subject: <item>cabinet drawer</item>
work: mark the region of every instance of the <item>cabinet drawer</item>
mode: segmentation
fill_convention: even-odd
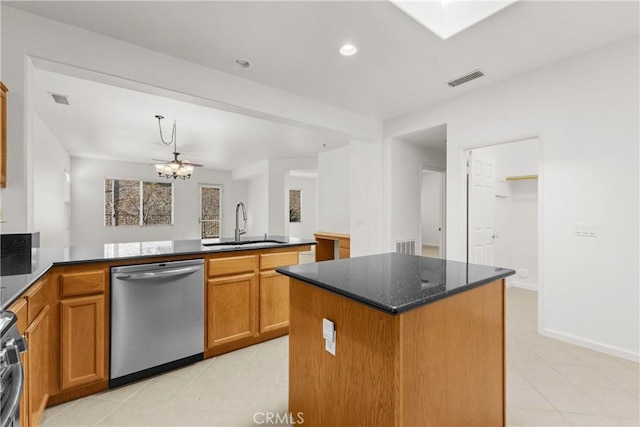
[[[61,296],[65,297],[105,292],[106,286],[106,270],[102,269],[72,273],[63,273],[61,276]]]
[[[31,324],[41,311],[47,304],[47,296],[45,286],[48,282],[48,278],[41,279],[29,289],[25,295],[27,303],[27,324]]]
[[[256,257],[252,255],[250,256],[242,256],[211,259],[208,260],[208,273],[209,277],[225,276],[226,275],[253,272],[255,269]]]
[[[264,254],[260,255],[260,270],[273,269],[280,266],[294,265],[298,264],[298,252],[287,252],[283,253]]]

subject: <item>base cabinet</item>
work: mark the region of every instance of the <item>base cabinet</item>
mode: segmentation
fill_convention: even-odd
[[[260,333],[286,328],[289,326],[289,279],[273,270],[269,271],[260,273]]]
[[[207,267],[206,304],[207,321],[206,326],[205,357],[209,357],[251,345],[287,334],[289,323],[289,280],[275,271],[276,267],[298,264],[298,250],[290,251],[269,251],[254,253],[250,255],[240,254],[230,256],[221,254],[208,257],[206,263]],[[300,250],[310,249],[307,247]]]
[[[28,348],[25,359],[26,363],[27,401],[27,426],[38,426],[47,403],[48,395],[49,374],[48,370],[49,362],[48,356],[49,340],[49,325],[50,321],[49,310],[49,306],[45,306],[27,328],[24,333],[27,343]]]
[[[207,348],[251,337],[256,334],[256,290],[255,275],[251,273],[209,279],[207,285],[207,314],[208,318],[207,333]]]
[[[67,299],[60,302],[61,328],[61,389],[65,390],[107,379],[107,371],[105,361],[105,345],[106,341],[105,332],[105,299],[104,294],[84,297]]]

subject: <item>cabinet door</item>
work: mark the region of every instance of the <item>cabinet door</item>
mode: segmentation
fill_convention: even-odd
[[[29,392],[28,381],[28,359],[27,354],[25,351],[21,356],[25,381],[23,385],[23,393],[20,400],[20,422],[22,426],[28,426],[28,396]],[[27,303],[25,298],[21,298],[9,307],[9,310],[16,314],[17,318],[18,331],[26,337],[27,321]]]
[[[105,299],[104,295],[91,296],[64,300],[60,301],[61,323],[61,388],[64,390],[106,379],[106,371],[105,356],[106,352],[105,321],[104,313]]]
[[[49,306],[45,306],[26,330],[24,334],[27,340],[28,350],[26,354],[27,364],[28,406],[28,415],[27,417],[29,426],[38,426],[46,405],[48,397],[49,374],[48,370],[49,362],[48,358],[49,340]]]
[[[289,323],[289,282],[287,277],[280,274],[273,270],[260,273],[260,333],[282,328],[288,327]]]
[[[208,317],[207,324],[207,347],[210,348],[222,344],[239,340],[257,335],[256,301],[257,297],[255,275],[251,273],[217,278],[207,280],[207,313]]]

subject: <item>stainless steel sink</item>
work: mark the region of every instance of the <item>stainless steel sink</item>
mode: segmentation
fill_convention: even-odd
[[[262,239],[260,240],[248,240],[230,241],[226,241],[210,243],[203,243],[202,246],[209,247],[218,247],[241,246],[270,246],[287,243],[287,242],[277,240],[269,239]]]

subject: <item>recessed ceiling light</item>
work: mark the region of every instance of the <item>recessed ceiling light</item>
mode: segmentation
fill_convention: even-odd
[[[354,55],[357,51],[357,49],[354,45],[350,44],[344,44],[340,49],[340,53],[344,56],[350,56]]]
[[[236,59],[235,61],[237,65],[238,65],[243,68],[248,68],[252,65],[251,64],[248,60],[242,59]]]

